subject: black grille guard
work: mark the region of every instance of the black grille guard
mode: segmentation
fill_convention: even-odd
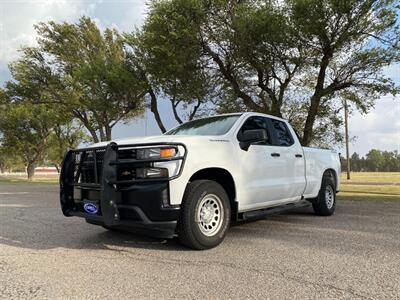
[[[60,200],[62,211],[65,216],[75,216],[83,214],[75,211],[74,192],[75,187],[97,190],[100,190],[100,204],[102,215],[90,216],[91,219],[98,219],[108,226],[112,226],[120,223],[120,217],[115,198],[115,191],[123,189],[118,185],[137,184],[151,182],[169,181],[177,178],[181,175],[187,155],[187,149],[185,145],[181,143],[169,143],[171,142],[155,143],[131,144],[121,145],[111,142],[107,146],[82,149],[70,150],[66,153],[62,164],[60,176]],[[117,165],[135,165],[139,167],[144,164],[159,162],[177,161],[182,160],[179,171],[176,175],[170,177],[126,180],[117,180]],[[184,148],[184,155],[167,158],[145,159],[144,160],[134,159],[118,159],[118,150],[129,148],[139,149],[153,147],[165,147],[167,146],[176,147],[180,146]],[[77,182],[77,173],[81,172],[83,158],[80,162],[77,171],[74,156],[78,153],[85,153],[89,151],[94,151],[103,149],[104,153],[101,166],[98,165],[96,154],[93,157],[95,183],[81,183]],[[97,170],[100,166],[102,170]]]

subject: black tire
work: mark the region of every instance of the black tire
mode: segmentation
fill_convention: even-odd
[[[321,188],[319,192],[318,197],[314,200],[312,204],[314,211],[317,215],[324,216],[330,216],[334,214],[336,205],[336,188],[334,180],[330,177],[323,177]]]
[[[210,249],[220,244],[223,240],[230,225],[231,213],[230,202],[225,190],[221,185],[213,181],[207,180],[197,180],[190,183],[186,188],[181,208],[181,215],[178,224],[178,235],[181,243],[190,248],[198,250]],[[200,213],[202,207],[211,211],[208,215],[208,219],[203,222],[196,222],[196,215]],[[207,233],[203,231],[211,230]],[[215,217],[216,223],[213,222]],[[220,207],[220,211],[216,207]]]

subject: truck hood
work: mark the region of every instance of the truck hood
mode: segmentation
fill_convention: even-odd
[[[185,144],[194,142],[197,143],[205,143],[213,141],[221,141],[228,142],[228,139],[224,138],[220,136],[210,136],[188,135],[161,135],[157,136],[141,137],[134,138],[130,138],[118,139],[110,141],[103,142],[92,144],[86,148],[100,147],[105,146],[111,142],[114,142],[119,145],[136,144],[153,143],[174,142],[181,143]]]

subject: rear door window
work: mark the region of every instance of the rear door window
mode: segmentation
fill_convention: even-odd
[[[273,131],[274,137],[273,141],[273,145],[280,146],[286,146],[286,147],[290,146],[294,144],[294,140],[286,123],[282,121],[274,119],[270,119],[271,129]]]

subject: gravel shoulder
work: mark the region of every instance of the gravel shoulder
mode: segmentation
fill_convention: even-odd
[[[100,227],[87,224],[82,219],[62,217],[58,201],[58,187],[49,185],[10,184],[0,183],[0,298],[80,299],[105,298],[137,299],[148,298],[264,298],[281,299],[285,298],[314,299],[326,298],[377,299],[400,299],[400,202],[339,201],[336,214],[331,217],[316,217],[310,208],[303,208],[292,212],[234,226],[230,230],[225,241],[217,248],[206,251],[194,251],[184,248],[175,240],[152,239],[135,235],[109,232]]]

